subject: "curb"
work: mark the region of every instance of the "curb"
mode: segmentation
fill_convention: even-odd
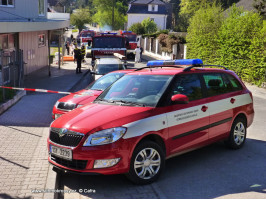
[[[75,90],[75,89],[83,80],[90,71],[90,69],[88,70],[84,73],[83,74],[81,78],[80,77],[79,81],[76,82],[68,91],[70,92],[74,90]]]
[[[11,99],[1,105],[0,106],[0,116],[3,113],[19,101],[22,97],[26,95],[26,91],[20,91],[12,98],[14,99]]]

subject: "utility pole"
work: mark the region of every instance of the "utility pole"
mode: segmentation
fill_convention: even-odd
[[[112,13],[112,30],[114,30],[114,12],[115,0],[113,0]]]

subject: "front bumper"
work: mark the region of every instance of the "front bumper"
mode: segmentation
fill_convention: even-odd
[[[82,145],[84,142],[86,137],[84,137],[78,146],[74,148],[60,146],[52,142],[48,138],[48,150],[51,144],[58,147],[70,149],[72,150],[72,161],[65,160],[57,157],[49,153],[48,161],[55,166],[61,170],[69,172],[89,174],[93,173],[100,174],[119,174],[126,173],[129,171],[131,156],[137,140],[136,138],[124,139],[122,138],[116,142],[111,144],[103,145],[88,147],[83,147]],[[101,168],[95,169],[94,164],[95,160],[113,159],[116,158],[120,158],[119,162],[115,165],[111,167],[105,168]]]

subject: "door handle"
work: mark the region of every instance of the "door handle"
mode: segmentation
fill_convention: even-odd
[[[231,98],[230,101],[232,104],[236,101],[235,100],[234,98]]]
[[[206,112],[208,108],[207,106],[202,106],[201,110],[204,112]]]

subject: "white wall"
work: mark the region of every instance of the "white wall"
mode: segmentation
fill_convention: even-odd
[[[48,31],[38,31],[36,32],[29,32],[19,33],[19,48],[24,50],[23,51],[23,56],[24,62],[28,63],[24,66],[24,74],[28,74],[39,69],[43,67],[48,66]],[[40,35],[41,34],[45,34],[46,38],[45,39],[45,46],[43,46],[39,47],[38,42],[38,35]]]
[[[128,24],[127,28],[129,28],[132,24],[140,22],[140,23],[145,19],[149,17],[152,18],[154,18],[154,22],[156,23],[158,28],[161,29],[166,29],[166,17],[167,17],[166,15],[152,14],[128,14]]]

